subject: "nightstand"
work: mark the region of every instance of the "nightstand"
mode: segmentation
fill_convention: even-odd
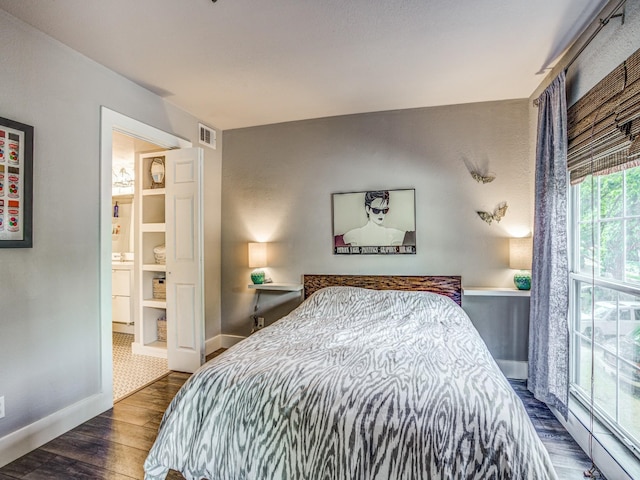
[[[303,288],[303,284],[287,283],[274,283],[255,284],[248,284],[248,289],[257,290],[252,316],[252,333],[264,327],[265,318],[259,315],[260,302],[261,296],[264,293],[272,297],[276,295],[280,297],[284,297],[284,301],[280,298],[275,302],[267,302],[266,310],[273,310],[274,321],[288,313],[300,303],[300,295]],[[292,293],[296,295],[288,295]]]
[[[463,290],[462,306],[481,336],[500,368],[507,377],[517,379],[526,379],[528,375],[528,344],[529,326],[530,290],[518,290],[514,288],[466,287]]]
[[[303,287],[302,284],[284,283],[264,283],[262,284],[249,284],[248,288],[257,290],[272,291],[281,291],[290,292],[301,291]]]

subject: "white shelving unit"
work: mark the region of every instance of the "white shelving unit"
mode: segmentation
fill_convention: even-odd
[[[138,338],[133,350],[136,353],[160,357],[167,357],[166,341],[158,338],[157,320],[163,317],[166,319],[167,300],[154,298],[153,291],[154,278],[166,278],[166,265],[157,263],[153,251],[155,247],[166,244],[166,231],[165,214],[166,192],[165,188],[153,188],[149,172],[152,159],[163,155],[148,154],[141,155],[138,167],[138,175],[140,186],[138,197],[139,213],[136,217],[138,221],[138,247],[136,255],[138,298],[139,310],[138,315],[139,321]]]

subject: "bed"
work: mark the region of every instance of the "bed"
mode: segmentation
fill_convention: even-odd
[[[468,317],[456,302],[460,297],[460,277],[379,277],[362,289],[362,277],[305,276],[305,300],[294,311],[211,360],[190,377],[166,410],[157,437],[144,465],[146,480],[163,480],[170,469],[180,471],[187,480],[279,479],[337,480],[342,479],[556,479],[550,459],[521,403],[498,368]]]

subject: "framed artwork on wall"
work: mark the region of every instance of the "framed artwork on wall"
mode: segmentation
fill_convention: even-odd
[[[0,248],[32,248],[32,229],[33,141],[34,127],[14,121],[0,117]]]
[[[333,234],[334,254],[358,255],[369,254],[381,255],[398,254],[416,254],[415,217],[415,189],[397,189],[395,190],[380,190],[332,194]]]

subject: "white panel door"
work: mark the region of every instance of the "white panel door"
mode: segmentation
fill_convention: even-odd
[[[193,372],[204,362],[205,356],[204,300],[203,295],[204,278],[203,271],[202,170],[203,151],[199,148],[188,148],[164,152],[166,156],[165,175],[166,197],[165,202],[167,273],[166,297],[167,323],[167,356],[169,369],[186,372]]]

